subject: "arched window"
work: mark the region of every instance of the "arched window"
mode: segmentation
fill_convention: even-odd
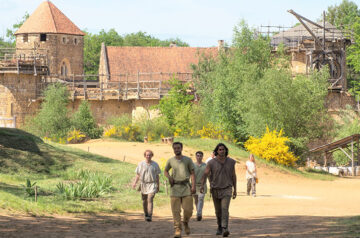
[[[61,66],[61,76],[62,76],[66,77],[68,74],[68,70],[67,66],[65,62],[63,62]]]

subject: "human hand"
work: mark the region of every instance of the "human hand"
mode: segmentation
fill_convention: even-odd
[[[200,188],[200,193],[204,193],[204,187],[203,184]]]
[[[237,191],[235,190],[234,189],[232,198],[235,199],[237,196]]]
[[[196,192],[196,187],[194,186],[192,186],[191,191],[192,194],[195,194]]]
[[[170,176],[169,178],[168,176],[169,183],[172,188],[174,185],[174,179]]]
[[[133,183],[132,188],[135,189],[136,189],[136,183]]]

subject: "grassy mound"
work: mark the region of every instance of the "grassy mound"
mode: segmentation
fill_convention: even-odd
[[[24,212],[35,215],[75,213],[120,212],[126,209],[141,209],[141,200],[139,194],[129,186],[134,176],[135,165],[124,162],[70,148],[54,143],[48,144],[37,137],[21,130],[15,129],[0,128],[0,208],[15,211]],[[107,177],[106,183],[110,183],[106,189],[106,193],[101,192],[101,196],[88,199],[76,198],[78,199],[69,199],[75,191],[68,191],[68,194],[62,193],[59,184],[66,186],[72,184],[77,186],[80,181],[84,185],[102,181],[99,179]],[[26,190],[26,180],[30,180],[33,185],[35,182],[38,187],[38,196],[36,203],[33,188]],[[167,199],[164,192],[158,196],[156,203],[161,204]],[[84,180],[80,175],[85,173],[91,175],[89,179]]]

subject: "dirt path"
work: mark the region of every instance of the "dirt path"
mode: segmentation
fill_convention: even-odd
[[[231,201],[230,210],[231,220],[230,225],[231,237],[343,237],[342,231],[344,227],[335,225],[337,220],[346,217],[360,214],[360,179],[342,178],[335,181],[318,181],[271,171],[265,167],[259,168],[260,181],[257,187],[257,198],[245,196],[245,182],[243,164],[237,164],[238,182],[238,198]],[[144,222],[141,211],[128,211],[120,216],[114,215],[102,215],[76,218],[72,217],[36,218],[32,217],[0,215],[0,237],[152,237],[169,237],[173,234],[171,212],[168,204],[162,207],[155,207],[154,212],[153,222],[149,223]],[[114,142],[99,140],[73,146],[81,149],[113,158],[126,161],[136,164],[143,159],[143,150],[150,148],[155,152],[154,160],[158,162],[160,158],[169,158],[172,154],[171,146],[163,144],[153,144]],[[189,237],[215,237],[216,224],[212,202],[206,202],[204,209],[204,220],[200,222],[191,221],[192,233]],[[184,147],[184,154],[193,157],[196,150]],[[207,157],[210,152],[204,153]]]

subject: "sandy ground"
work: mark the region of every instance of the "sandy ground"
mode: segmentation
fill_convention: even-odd
[[[244,164],[240,162],[237,166],[238,184],[238,197],[231,201],[230,210],[231,220],[229,226],[232,237],[344,237],[343,232],[344,227],[335,223],[339,219],[360,214],[360,178],[340,178],[334,181],[317,181],[273,171],[265,167],[259,167],[259,183],[257,187],[257,197],[250,197],[245,195],[245,189],[246,185]],[[74,217],[33,217],[17,215],[6,215],[6,212],[0,212],[0,237],[153,237],[172,237],[173,232],[170,205],[168,204],[162,207],[154,207],[153,222],[149,223],[143,221],[142,211],[127,211],[123,214]],[[154,160],[158,161],[162,158],[168,158],[172,156],[172,150],[170,145],[162,144],[150,144],[94,140],[86,143],[71,146],[95,153],[136,164],[143,159],[143,153],[145,149],[151,149],[155,152]],[[192,220],[190,224],[193,233],[187,237],[215,237],[216,223],[212,202],[206,202],[203,213],[204,219],[200,222]],[[185,147],[183,153],[194,158],[195,149]],[[209,156],[211,152],[207,151],[205,157]]]

